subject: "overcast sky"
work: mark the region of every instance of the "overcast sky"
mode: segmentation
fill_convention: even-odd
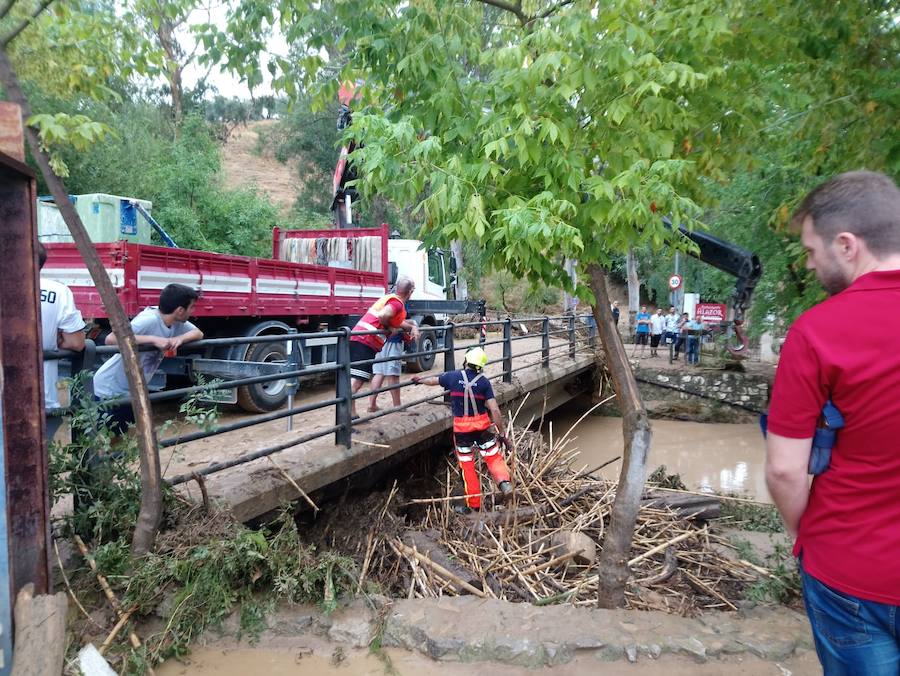
[[[244,99],[250,99],[250,93],[245,83],[240,82],[237,77],[223,71],[218,67],[213,67],[206,81],[216,88],[221,95],[227,97],[235,96]],[[263,83],[254,89],[254,96],[272,94],[271,77],[266,67],[268,62],[268,52],[286,56],[288,51],[287,44],[279,31],[275,30],[269,42],[269,51],[261,56]],[[217,4],[212,2],[209,9],[195,10],[186,24],[201,24],[209,22],[219,26],[224,26],[228,7],[226,3]],[[193,62],[185,68],[183,75],[185,89],[193,88],[201,77],[207,72],[208,67]],[[178,37],[185,52],[189,53],[194,49],[195,40],[188,27],[184,26],[178,32]]]

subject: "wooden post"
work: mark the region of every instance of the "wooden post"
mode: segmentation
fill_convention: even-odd
[[[36,239],[35,207],[36,193],[34,175],[27,166],[6,155],[0,155],[0,248],[5,254],[4,270],[0,278],[0,367],[2,371],[0,397],[0,462],[4,462],[4,486],[9,535],[8,542],[10,599],[26,584],[33,583],[38,594],[47,593],[50,585],[49,564],[49,514],[48,462],[43,433],[44,408],[40,308]]]
[[[24,141],[24,132],[22,124],[22,113],[20,107],[13,103],[0,101],[0,152],[4,153],[21,162],[25,162]]]

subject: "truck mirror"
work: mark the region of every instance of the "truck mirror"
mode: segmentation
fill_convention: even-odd
[[[388,282],[389,286],[394,286],[396,283],[399,276],[398,266],[396,262],[392,261],[388,263]]]
[[[455,257],[451,254],[449,257],[449,268],[451,275],[455,276],[457,272],[457,265]]]

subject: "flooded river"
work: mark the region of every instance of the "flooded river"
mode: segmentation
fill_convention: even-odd
[[[739,424],[701,423],[667,420],[651,420],[653,435],[648,470],[648,474],[661,465],[666,465],[668,473],[678,473],[690,490],[712,490],[740,494],[760,501],[771,502],[764,479],[765,444],[756,423]],[[621,418],[587,416],[574,430],[570,436],[578,438],[572,443],[580,453],[574,464],[593,468],[623,453],[623,442]],[[552,416],[554,438],[558,439],[567,432],[586,410],[584,403],[579,400],[557,410]],[[600,471],[605,478],[617,478],[622,462],[618,461]]]

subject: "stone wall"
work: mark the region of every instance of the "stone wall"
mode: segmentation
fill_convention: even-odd
[[[762,411],[767,409],[772,377],[766,374],[728,371],[691,369],[682,371],[639,367],[634,370],[642,397],[651,417],[672,418],[705,422],[747,422],[757,419],[757,414],[746,409]],[[603,412],[610,414],[619,415],[613,401],[611,407]],[[732,406],[721,402],[729,402],[741,406]]]

